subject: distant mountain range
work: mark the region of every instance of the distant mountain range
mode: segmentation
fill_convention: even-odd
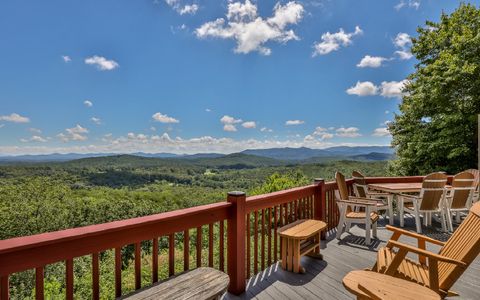
[[[195,160],[207,161],[225,157],[229,159],[236,158],[249,157],[249,161],[252,161],[253,156],[267,158],[271,160],[262,160],[267,161],[272,164],[276,164],[281,161],[299,163],[320,162],[328,160],[358,160],[375,161],[388,160],[394,158],[394,150],[386,146],[356,146],[354,147],[342,146],[320,149],[313,149],[304,147],[298,148],[281,148],[259,149],[251,149],[245,150],[239,153],[228,154],[210,153],[201,153],[190,155],[181,155],[170,153],[146,153],[140,152],[127,154],[131,156],[148,158],[177,159],[196,161]],[[52,153],[54,154],[34,155],[6,156],[0,156],[0,162],[7,163],[13,163],[22,162],[26,163],[37,162],[62,162],[88,158],[104,157],[111,156],[118,156],[121,154],[115,153],[90,153],[86,154],[70,153],[66,154]]]

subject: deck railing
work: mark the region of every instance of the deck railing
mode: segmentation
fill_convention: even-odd
[[[302,218],[312,218],[325,221],[328,226],[327,234],[338,225],[338,210],[335,200],[336,183],[317,179],[312,185],[266,194],[248,197],[242,192],[234,192],[228,193],[227,201],[125,220],[23,237],[19,237],[0,241],[0,300],[9,300],[9,275],[31,269],[35,269],[35,287],[36,299],[44,299],[44,270],[46,265],[65,261],[65,283],[66,299],[73,299],[74,292],[73,259],[80,256],[91,255],[92,261],[92,299],[100,299],[99,278],[99,254],[104,251],[114,249],[115,297],[122,296],[122,247],[134,244],[134,257],[135,289],[141,288],[141,241],[152,241],[151,283],[158,282],[158,266],[159,237],[168,237],[168,254],[169,276],[175,275],[175,235],[183,237],[183,270],[190,270],[190,231],[194,229],[196,234],[196,267],[202,266],[202,237],[203,227],[208,227],[208,265],[214,268],[214,260],[219,262],[215,267],[228,273],[230,278],[229,293],[240,294],[245,290],[246,278],[263,270],[281,257],[281,247],[277,232],[279,227]],[[367,178],[367,183],[408,182],[422,182],[423,176],[412,177],[375,177]],[[214,232],[217,227],[218,241],[214,242]],[[353,180],[347,180],[347,184],[351,191]],[[218,252],[213,250],[218,246]]]

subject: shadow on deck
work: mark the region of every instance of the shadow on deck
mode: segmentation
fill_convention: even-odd
[[[272,265],[264,271],[250,278],[247,283],[247,290],[244,294],[237,296],[226,293],[224,299],[325,299],[354,299],[353,295],[346,291],[342,284],[342,279],[348,272],[372,267],[376,260],[376,250],[386,244],[392,233],[384,228],[385,220],[379,219],[378,238],[373,240],[370,246],[365,246],[364,231],[362,227],[352,226],[350,233],[343,233],[341,241],[335,238],[335,232],[330,232],[327,239],[322,242],[322,252],[324,260],[318,260],[308,257],[302,257],[302,265],[306,270],[306,274],[295,274],[283,270],[278,262]],[[480,283],[480,258],[477,258],[474,262],[460,278],[452,289],[461,295],[451,299],[480,299],[480,291],[478,287]],[[434,228],[423,228],[423,234],[442,241],[446,241],[450,235],[439,231],[440,224],[433,221]],[[414,218],[405,218],[405,229],[415,231]],[[403,236],[400,241],[411,244],[416,246],[416,240]],[[438,251],[438,246],[428,244],[427,249]],[[416,256],[409,255],[416,260]],[[396,227],[399,222],[396,220]]]

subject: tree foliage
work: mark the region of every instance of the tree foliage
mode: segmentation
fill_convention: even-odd
[[[405,95],[400,106],[400,113],[390,125],[389,129],[393,136],[392,144],[397,150],[397,160],[390,166],[397,174],[406,175],[423,174],[435,171],[443,171],[454,173],[477,166],[477,115],[480,111],[480,10],[470,4],[461,4],[451,15],[442,14],[439,23],[427,21],[426,26],[418,28],[418,37],[412,39],[412,52],[418,61],[415,72],[410,75],[404,91]]]

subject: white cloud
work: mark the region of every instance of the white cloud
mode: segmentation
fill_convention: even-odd
[[[273,132],[273,129],[267,128],[268,127],[263,127],[259,130],[262,132],[266,132],[270,133]]]
[[[31,127],[32,128],[28,128],[28,131],[33,132],[31,133],[41,134],[42,132],[40,129]]]
[[[333,134],[327,131],[332,130],[334,129],[332,128],[330,128],[316,127],[314,133],[313,131],[312,135],[318,137],[319,140],[322,141],[326,139],[330,139],[334,137],[334,134]]]
[[[378,87],[375,86],[372,82],[368,81],[363,82],[357,81],[356,85],[346,90],[347,94],[352,95],[363,96],[367,96],[376,95],[378,92]]]
[[[165,114],[163,114],[159,112],[157,112],[151,117],[156,121],[162,123],[179,123],[179,120],[176,119]]]
[[[346,33],[341,27],[338,32],[331,34],[333,33],[327,32],[321,35],[321,41],[314,43],[314,50],[312,54],[312,58],[318,55],[324,55],[330,53],[330,52],[339,50],[341,46],[345,47],[349,46],[352,42],[352,38],[363,33],[359,26],[355,26],[355,31],[350,33]]]
[[[189,5],[188,4],[181,8],[179,12],[180,15],[189,14],[194,14],[198,11],[199,7],[197,4],[193,4]]]
[[[299,39],[292,29],[287,29],[288,25],[297,24],[302,18],[304,13],[304,9],[302,5],[294,1],[290,1],[284,5],[277,3],[273,9],[273,16],[265,19],[259,16],[257,12],[257,5],[248,0],[244,3],[238,2],[230,2],[228,5],[228,10],[225,18],[221,18],[205,23],[195,30],[195,33],[198,38],[205,38],[210,37],[235,40],[237,44],[233,52],[245,54],[256,51],[263,55],[271,55],[271,49],[264,45],[269,42],[274,42],[285,43],[291,40],[297,40]]]
[[[406,33],[398,33],[393,42],[394,44],[399,50],[395,51],[395,53],[399,58],[401,60],[407,60],[413,57],[412,53],[410,52],[410,48],[412,44],[411,37]]]
[[[390,134],[390,133],[386,127],[382,127],[380,128],[376,128],[373,133],[372,136],[382,137],[387,136],[391,135]]]
[[[101,119],[96,117],[92,117],[90,120],[94,123],[98,125],[101,125]]]
[[[388,59],[383,57],[371,56],[367,55],[361,59],[360,63],[357,64],[357,67],[364,68],[366,67],[377,68],[381,66],[383,62],[388,60]]]
[[[242,123],[242,127],[249,129],[257,128],[256,127],[256,122],[252,121],[249,121]]]
[[[389,114],[390,112],[391,111],[387,110],[386,109],[385,114]]]
[[[285,125],[289,126],[296,125],[300,125],[306,123],[302,120],[287,120],[285,123]]]
[[[336,136],[343,137],[350,137],[348,138],[358,137],[362,135],[359,133],[359,129],[355,127],[350,127],[346,128],[343,127],[336,129]]]
[[[95,55],[96,56],[89,57],[85,59],[85,64],[89,65],[93,65],[97,67],[97,69],[101,70],[102,71],[108,71],[113,70],[119,67],[119,65],[116,61],[112,60],[109,60],[104,57]]]
[[[226,115],[224,115],[220,120],[221,123],[226,124],[234,124],[242,122],[242,120],[240,119],[236,119],[233,117]]]
[[[62,56],[63,61],[66,63],[71,62],[71,60],[70,56],[66,55]]]
[[[400,81],[393,81],[387,82],[385,81],[381,83],[380,88],[381,92],[380,93],[381,96],[389,98],[400,98],[404,95],[402,92],[402,90],[407,82],[407,80],[404,80]]]
[[[29,139],[34,142],[47,142],[47,139],[44,138],[40,136],[36,135],[33,136]]]
[[[93,104],[90,100],[86,100],[83,102],[86,107],[92,107],[93,105]]]
[[[205,111],[207,112],[211,112],[212,110],[208,108],[206,108]]]
[[[405,0],[401,0],[399,3],[394,6],[394,7],[397,11],[405,7],[413,8],[417,10],[420,6],[420,1],[416,0],[411,0],[407,1]]]
[[[11,113],[13,114],[0,116],[0,120],[3,121],[17,123],[29,123],[30,121],[30,119],[28,117],[22,116],[16,113]]]
[[[237,130],[235,125],[231,124],[225,124],[223,128],[224,131],[232,132],[236,132]]]
[[[83,127],[78,124],[74,127],[65,129],[65,133],[61,133],[56,136],[61,139],[63,142],[74,141],[85,141],[87,138],[86,134],[89,132],[88,129]]]

